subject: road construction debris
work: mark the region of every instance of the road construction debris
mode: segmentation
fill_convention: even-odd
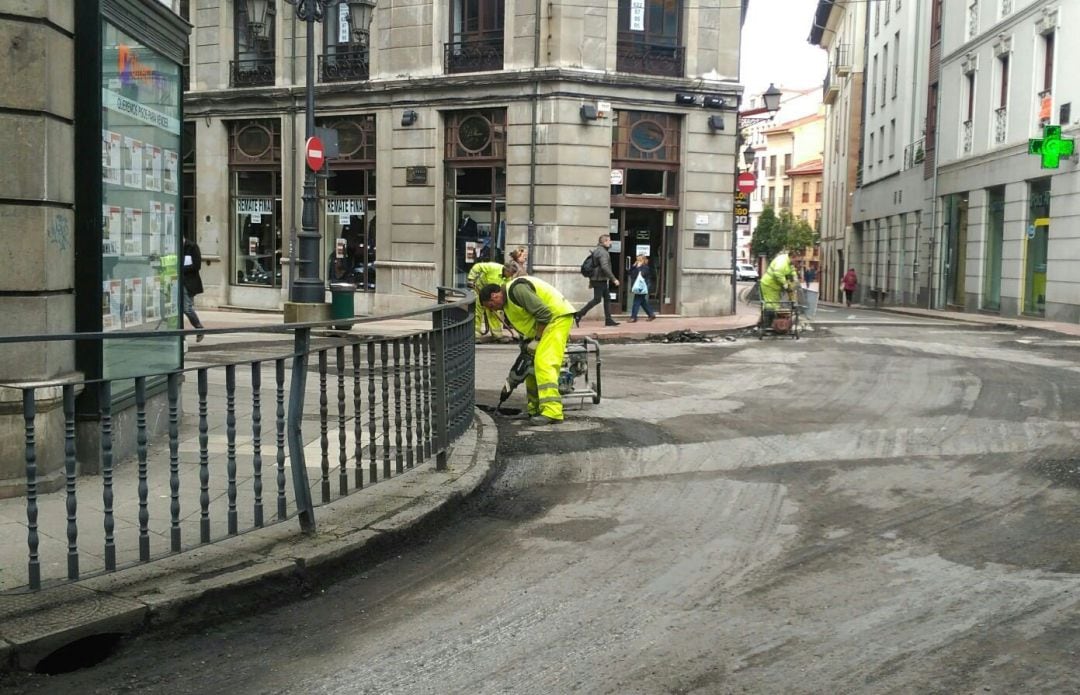
[[[713,342],[712,338],[700,332],[687,329],[683,329],[648,337],[651,342],[673,343],[706,342]]]

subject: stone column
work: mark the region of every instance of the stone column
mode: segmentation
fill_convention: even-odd
[[[5,69],[0,72],[0,132],[5,133],[5,146],[0,152],[0,190],[4,191],[0,215],[0,335],[63,333],[74,331],[74,95],[73,91],[74,39],[74,0],[0,0],[0,41],[5,57]],[[45,381],[62,377],[74,371],[74,349],[68,342],[1,345],[0,350],[0,383]],[[0,497],[21,493],[25,483],[23,426],[20,390],[0,387]],[[39,391],[37,453],[39,491],[63,482],[63,437],[51,436],[63,430],[63,419],[55,389]]]

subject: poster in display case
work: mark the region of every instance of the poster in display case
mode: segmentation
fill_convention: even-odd
[[[102,205],[101,312],[102,330],[143,333],[180,327],[178,308],[180,304],[177,251],[179,240],[181,121],[180,65],[136,38],[134,31],[125,31],[103,18],[101,25],[101,183]],[[179,338],[134,337],[130,340],[111,340],[102,342],[102,377],[109,378],[166,372],[179,366],[182,361]]]

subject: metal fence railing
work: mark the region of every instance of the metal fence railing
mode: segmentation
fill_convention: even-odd
[[[471,426],[474,402],[473,296],[440,288],[438,305],[392,315],[315,324],[283,324],[234,329],[0,337],[0,345],[70,341],[83,345],[117,339],[225,334],[244,340],[217,363],[203,362],[174,371],[110,380],[68,379],[34,383],[0,383],[2,401],[18,404],[21,393],[25,466],[25,497],[1,502],[25,507],[25,536],[11,532],[0,538],[0,592],[36,591],[46,586],[145,563],[287,519],[296,519],[304,533],[315,529],[315,507],[434,460],[436,469],[445,469],[449,446]],[[319,329],[430,316],[430,326],[388,336]],[[54,492],[45,492],[37,458],[44,437],[63,437],[62,458]],[[76,396],[88,388],[97,391],[97,412],[91,423],[77,423]],[[79,474],[90,455],[100,467],[100,475]],[[163,427],[153,427],[155,398],[162,403]],[[25,574],[7,560],[25,556]],[[130,393],[130,402],[117,406],[119,392]],[[132,460],[120,460],[119,450],[133,450]],[[118,427],[119,417],[133,426]]]

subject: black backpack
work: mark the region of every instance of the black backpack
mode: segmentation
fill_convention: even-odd
[[[580,271],[583,276],[591,279],[596,267],[596,260],[593,252],[591,252],[581,264]]]

